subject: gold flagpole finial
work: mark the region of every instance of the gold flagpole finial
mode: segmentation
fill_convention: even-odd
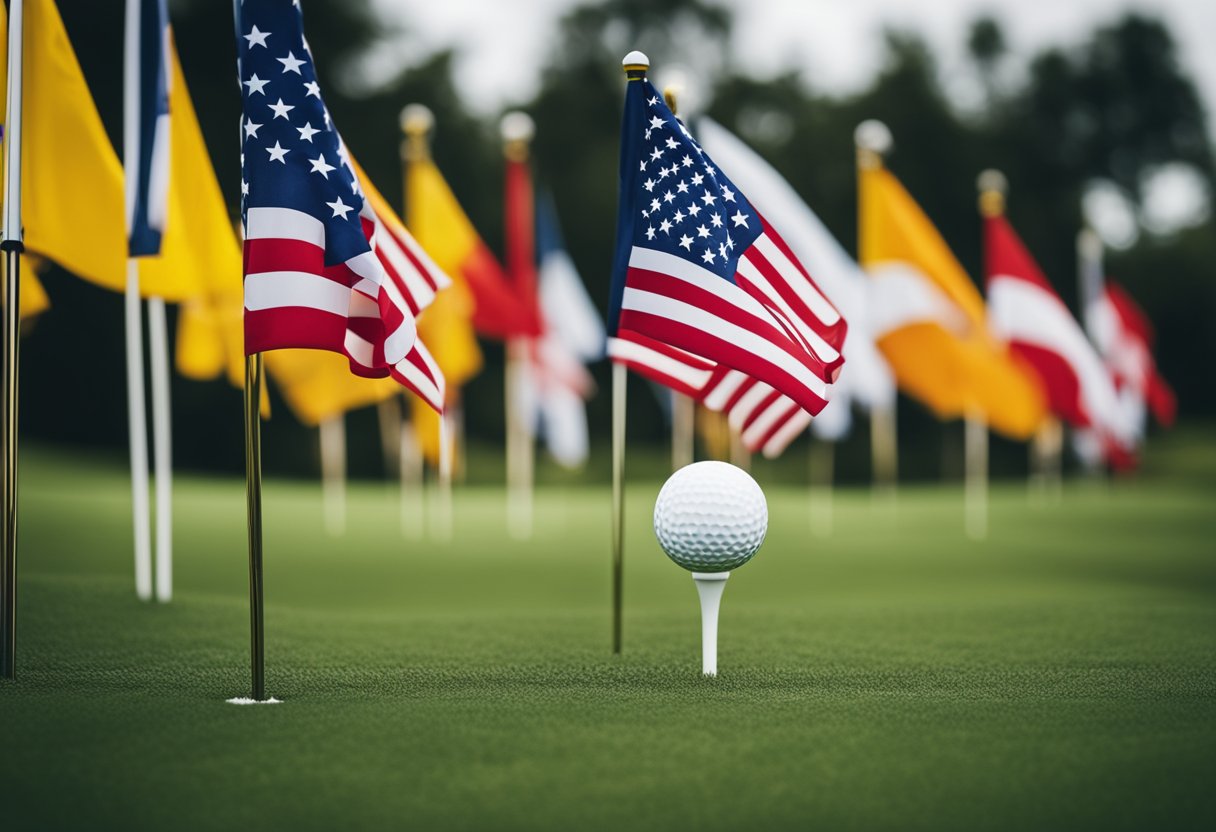
[[[1002,215],[1005,209],[1005,198],[1008,188],[1007,178],[1000,171],[993,169],[986,169],[980,173],[977,179],[977,188],[979,192],[979,208],[982,215],[986,217],[994,217]]]

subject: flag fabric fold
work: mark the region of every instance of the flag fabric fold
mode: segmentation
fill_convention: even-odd
[[[287,348],[320,349],[345,355],[352,373],[369,378],[391,377],[440,410],[444,403],[443,377],[418,339],[414,319],[422,306],[405,272],[425,274],[427,301],[446,278],[392,225],[376,214],[373,196],[361,185],[354,165],[322,99],[302,25],[302,12],[292,5],[246,0],[238,9],[238,68],[242,90],[244,268],[245,350],[247,354]]]
[[[740,427],[763,417],[762,427],[751,432],[752,445],[771,427],[773,403],[788,396],[790,407],[816,415],[827,403],[829,389],[844,361],[841,350],[847,327],[844,319],[813,282],[786,243],[692,137],[647,79],[629,82],[622,129],[621,190],[609,318],[611,335],[608,351],[613,358],[718,410],[746,400],[750,406],[736,421]]]

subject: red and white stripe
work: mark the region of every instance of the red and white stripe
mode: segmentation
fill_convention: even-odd
[[[715,411],[724,413],[749,450],[777,457],[827,403],[828,389],[844,361],[841,351],[848,325],[819,289],[778,234],[764,220],[764,231],[739,259],[735,284],[676,256],[642,247],[632,248],[617,335],[609,340],[609,356],[643,375],[691,397]]]
[[[772,295],[765,304],[742,286],[734,284],[678,256],[635,245],[631,253],[622,300],[618,330],[631,331],[695,355],[706,357],[774,385],[814,415],[826,405],[828,383],[842,360],[838,351],[820,336],[813,347],[805,338],[814,331],[772,311]],[[780,292],[765,272],[772,267],[755,245],[740,260],[755,280],[754,284],[745,277],[739,282],[751,286],[764,283],[778,297]]]
[[[247,353],[286,348],[324,349],[348,356],[352,373],[367,377],[391,377],[411,389],[438,411],[443,409],[444,385],[442,373],[417,337],[414,318],[449,281],[399,225],[372,211],[365,200],[361,219],[372,250],[337,265],[325,265],[325,225],[311,215],[289,208],[249,208],[246,219],[245,260],[245,336]]]
[[[696,355],[627,330],[619,330],[617,336],[608,340],[608,354],[614,362],[623,364],[643,376],[692,398],[711,410],[727,414],[729,424],[738,431],[748,450],[771,458],[779,455],[810,423],[811,415],[790,398],[777,392],[769,385]]]

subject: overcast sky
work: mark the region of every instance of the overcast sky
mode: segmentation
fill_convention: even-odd
[[[965,39],[970,22],[983,13],[995,16],[1002,24],[1016,63],[1049,45],[1076,45],[1097,25],[1111,21],[1133,9],[1164,18],[1178,42],[1183,65],[1197,81],[1207,109],[1209,134],[1216,139],[1216,0],[728,0],[735,17],[731,47],[740,65],[761,78],[797,67],[815,88],[838,93],[858,89],[872,77],[883,57],[882,29],[893,26],[920,32],[935,50],[948,89],[960,105],[981,91],[970,73],[952,73],[965,62]],[[407,32],[403,43],[389,43],[364,65],[368,75],[386,77],[443,47],[457,48],[456,80],[469,105],[487,114],[509,103],[527,100],[536,89],[547,49],[562,14],[580,3],[574,0],[373,0],[387,21],[397,17]],[[1198,222],[1207,216],[1212,202],[1202,181],[1188,168],[1169,166],[1148,180],[1143,226],[1163,233]],[[1120,248],[1133,244],[1141,227],[1126,200],[1114,189],[1097,183],[1085,201],[1085,215],[1108,244]],[[685,108],[694,105],[695,90],[685,90]],[[651,56],[661,76],[661,56]]]
[[[1129,8],[1164,16],[1180,43],[1183,61],[1200,83],[1210,115],[1216,106],[1216,0],[873,0],[734,0],[735,20],[732,49],[744,67],[762,76],[797,66],[816,87],[835,92],[855,89],[869,79],[882,57],[881,29],[891,24],[923,32],[937,50],[943,71],[960,64],[967,26],[980,13],[992,13],[1003,23],[1014,54],[1027,55],[1048,44],[1073,44],[1097,23],[1110,21]],[[544,50],[555,33],[558,18],[578,1],[574,0],[373,0],[388,20],[397,15],[412,32],[405,42],[379,56],[375,64],[386,69],[413,62],[435,49],[451,45],[458,47],[457,80],[472,106],[488,112],[508,101],[523,100],[535,90]]]

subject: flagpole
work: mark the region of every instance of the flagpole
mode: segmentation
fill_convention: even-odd
[[[1078,233],[1076,241],[1079,317],[1091,344],[1098,346],[1098,323],[1094,314],[1104,290],[1103,258],[1103,245],[1097,234],[1090,227],[1083,227]],[[1083,467],[1089,476],[1102,475],[1104,454],[1094,448],[1089,455],[1080,454]],[[1094,429],[1090,428],[1085,432],[1093,445],[1099,442]]]
[[[0,232],[0,248],[3,252],[4,302],[4,325],[2,354],[3,402],[0,412],[3,419],[2,459],[3,469],[3,528],[0,605],[0,678],[15,679],[16,632],[18,415],[20,256],[24,249],[21,220],[21,159],[23,67],[23,0],[10,0],[8,6],[8,81],[3,139],[5,149],[3,223]]]
[[[173,540],[171,409],[170,404],[170,378],[166,312],[164,298],[154,297],[148,301],[154,472],[155,504],[155,588],[157,600],[163,603],[172,599],[173,576],[172,548]]]
[[[262,521],[260,426],[260,393],[262,385],[263,357],[260,352],[246,357],[244,393],[246,458],[246,483],[250,593],[251,661],[252,699],[256,701],[266,701],[265,683]]]
[[[423,488],[424,476],[424,461],[421,450],[417,443],[412,422],[402,419],[398,424],[399,436],[399,469],[400,523],[403,537],[416,540],[422,538],[425,514]]]
[[[623,492],[624,488],[623,479],[626,430],[626,386],[627,382],[626,367],[622,364],[614,363],[612,369],[612,570],[613,614],[612,633],[613,653],[622,653],[623,566],[624,526]]]
[[[453,513],[452,488],[454,448],[451,415],[446,411],[439,416],[439,442],[438,487],[434,513],[431,526],[432,539],[446,543],[451,541],[453,530]]]
[[[407,422],[403,428],[401,454],[401,522],[404,535],[415,539],[421,537],[428,512],[428,490],[425,473],[426,461],[421,448],[413,435],[407,436],[407,429],[413,426]],[[399,113],[399,125],[404,137],[399,146],[399,156],[402,167],[402,189],[404,210],[409,211],[409,173],[412,162],[429,159],[430,152],[428,136],[434,125],[434,114],[423,104],[408,104]],[[446,504],[451,505],[451,478],[441,478],[437,488],[450,490],[446,495],[439,495]],[[452,405],[457,392],[449,386],[446,395],[445,414]],[[435,537],[438,530],[435,524],[435,518],[431,517],[430,536]],[[418,523],[407,530],[410,516],[416,516]],[[440,425],[440,453],[442,456],[444,431]],[[430,502],[434,502],[437,496],[431,493]]]
[[[131,472],[132,504],[136,594],[139,599],[145,601],[151,600],[153,594],[150,525],[147,425],[142,332],[142,301],[140,296],[138,259],[128,256],[124,308],[127,385],[129,453]]]
[[[624,504],[624,486],[623,479],[625,459],[627,370],[623,364],[613,363],[612,370],[612,578],[613,610],[612,631],[613,653],[618,654],[622,653],[623,633],[623,596]],[[628,83],[644,80],[649,64],[648,58],[638,51],[631,51],[621,62]]]
[[[893,498],[896,493],[898,473],[898,440],[896,403],[894,399],[888,406],[874,406],[870,412],[872,477],[875,496]],[[858,183],[864,170],[880,169],[883,165],[883,154],[889,150],[892,144],[892,138],[889,130],[881,121],[867,120],[858,125],[854,134]],[[861,220],[861,206],[859,201],[858,209],[859,213],[859,260],[864,260],[860,238],[863,228]]]
[[[831,537],[833,530],[834,464],[835,442],[820,439],[811,434],[809,467],[810,471],[810,511],[811,529],[814,535],[821,538]]]
[[[695,431],[696,403],[690,396],[672,390],[672,469],[677,470],[692,463],[695,458]]]
[[[986,539],[988,532],[988,431],[985,414],[976,407],[969,407],[965,416],[965,478],[964,491],[965,529],[967,536],[974,540]]]
[[[393,395],[377,403],[377,413],[382,455],[386,479],[397,479],[399,475],[399,468],[401,456],[400,447],[401,431],[400,426],[403,420],[401,397]]]
[[[505,392],[507,447],[508,527],[512,537],[525,541],[532,536],[535,441],[530,423],[532,413],[523,411],[534,404],[530,373],[529,338],[514,337],[508,342],[505,372]],[[499,124],[506,164],[527,164],[534,127],[532,119],[523,112],[513,111],[505,114]],[[521,243],[511,232],[510,224],[511,218],[508,214],[505,240],[508,268],[534,268],[534,262],[525,264],[525,259],[535,260],[531,253],[513,251]],[[521,288],[521,274],[510,274],[517,290]],[[535,298],[522,298],[526,304],[533,305]]]
[[[347,452],[344,414],[339,413],[320,422],[319,426],[324,524],[327,532],[332,538],[345,533],[346,521],[346,498],[345,489]]]

